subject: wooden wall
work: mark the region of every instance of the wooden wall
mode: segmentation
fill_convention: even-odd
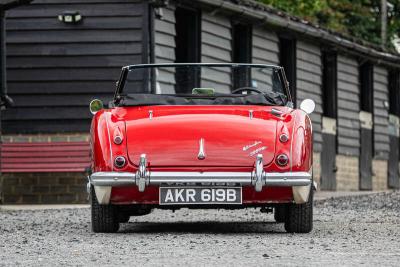
[[[222,15],[212,15],[208,13],[202,13],[201,30],[201,61],[207,63],[211,63],[232,62],[232,57],[231,53],[232,49],[232,44],[231,23],[230,18]],[[230,82],[229,84],[231,72],[227,69],[215,69],[207,68],[205,72],[202,73],[201,78],[201,87],[209,87],[213,88],[218,87],[221,92],[230,93]]]
[[[322,147],[322,137],[321,133],[322,123],[322,92],[321,88],[322,84],[321,51],[320,46],[300,40],[297,40],[297,63],[296,61],[297,67],[297,106],[299,106],[300,102],[306,98],[310,98],[314,100],[316,104],[315,110],[310,116],[313,123],[314,143],[314,151],[320,152]]]
[[[261,27],[253,27],[253,32],[252,41],[253,45],[252,54],[252,63],[259,64],[268,64],[279,65],[279,40],[275,32],[271,31]]]
[[[373,103],[374,107],[373,113],[374,129],[374,150],[376,158],[383,159],[388,159],[390,147],[389,143],[388,124],[388,109],[384,106],[384,102],[388,102],[388,70],[375,64],[373,72],[373,95],[374,99]]]
[[[8,81],[9,93],[17,105],[4,112],[3,121],[3,133],[71,132],[88,131],[91,116],[87,107],[90,100],[96,97],[106,101],[110,100],[122,65],[148,62],[148,49],[146,39],[149,33],[147,25],[147,3],[137,0],[36,0],[30,5],[18,8],[7,13],[7,27]],[[357,59],[338,53],[338,154],[359,156],[359,91],[358,64]],[[296,51],[297,61],[297,105],[305,98],[312,98],[316,103],[316,111],[311,116],[313,122],[315,151],[321,151],[321,129],[322,107],[321,91],[322,81],[321,50],[319,44],[298,39]],[[201,62],[232,62],[232,50],[231,17],[222,13],[212,14],[202,9],[201,28]],[[378,157],[387,158],[389,149],[387,130],[388,124],[388,114],[383,102],[388,100],[387,83],[387,71],[383,67],[374,66],[374,96],[375,150]],[[162,16],[154,19],[154,54],[156,62],[175,62],[175,6],[171,4],[162,9]],[[253,25],[252,48],[252,63],[279,64],[279,40],[276,33],[263,26]],[[202,74],[202,87],[221,87],[228,91],[229,85],[220,81],[222,77],[231,73],[212,71]],[[83,17],[83,22],[75,25],[58,22],[57,16],[67,10],[77,10]],[[158,73],[158,82],[169,92],[173,92],[174,77],[173,73]]]
[[[15,107],[7,110],[3,113],[3,133],[71,132],[88,131],[91,117],[88,108],[89,101],[94,98],[100,98],[108,102],[111,98],[122,66],[146,61],[142,42],[144,35],[148,32],[145,27],[146,4],[139,1],[121,0],[36,0],[32,4],[14,9],[7,12],[7,63],[9,95],[15,100]],[[82,24],[68,24],[58,21],[57,17],[65,11],[79,11],[83,18]]]
[[[175,37],[176,33],[175,26],[175,13],[174,15],[175,8],[172,4],[166,8],[162,8],[162,17],[156,17],[155,20],[154,25],[155,59],[155,63],[174,63],[176,58],[175,55]],[[157,75],[157,79],[156,92],[160,94],[162,86],[162,93],[175,93],[174,84],[175,86],[175,73],[169,71],[165,69],[159,71]]]
[[[337,87],[338,93],[337,106],[338,104],[337,123],[338,145],[338,153],[343,155],[358,156],[360,152],[360,123],[359,116],[360,108],[359,77],[358,63],[356,59],[343,55],[339,54],[337,60],[337,74],[338,82]]]

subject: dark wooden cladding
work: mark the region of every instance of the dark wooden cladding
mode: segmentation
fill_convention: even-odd
[[[64,11],[73,10],[79,11],[79,13],[83,15],[84,19],[91,17],[114,17],[139,16],[143,14],[143,10],[141,6],[137,6],[142,1],[132,1],[126,2],[115,0],[104,1],[102,2],[98,1],[90,3],[87,1],[76,1],[72,5],[70,1],[59,1],[56,0],[52,1],[47,1],[47,3],[41,3],[41,1],[35,1],[28,5],[22,6],[16,9],[10,10],[6,18],[51,18],[51,17],[55,18]]]
[[[8,19],[6,24],[7,30],[20,31],[34,31],[61,30],[63,31],[71,29],[77,29],[81,28],[85,30],[95,30],[112,29],[116,30],[127,29],[140,29],[140,24],[142,20],[141,15],[133,17],[130,16],[126,17],[92,17],[87,21],[83,28],[83,24],[60,24],[60,22],[53,17],[45,18],[41,18],[39,22],[36,18],[24,18]]]
[[[142,42],[114,42],[112,43],[96,43],[95,45],[92,43],[65,43],[60,46],[60,44],[46,44],[45,46],[42,44],[15,44],[7,46],[7,54],[9,57],[16,56],[76,56],[95,55],[97,56],[106,55],[128,55],[132,53],[135,55],[139,55],[142,50]]]
[[[141,55],[134,54],[132,55],[121,55],[99,56],[41,56],[39,61],[36,56],[13,57],[8,60],[7,64],[8,70],[13,69],[29,69],[41,67],[42,68],[55,68],[53,67],[67,68],[86,67],[95,68],[99,66],[103,66],[115,68],[119,70],[121,66],[130,64],[133,62],[140,62],[141,58]]]
[[[22,95],[17,95],[13,96],[13,100],[18,103],[18,106],[22,108],[31,107],[44,107],[42,106],[51,107],[70,107],[72,102],[77,106],[87,106],[88,104],[94,97],[103,99],[109,97],[109,93],[103,93],[103,94],[96,92],[97,93],[85,94],[54,94],[44,95],[39,98],[37,98],[33,101],[29,98],[34,98],[35,94],[30,95],[26,94]],[[65,100],[68,99],[68,101]]]
[[[61,119],[54,123],[50,129],[48,120],[37,120],[33,121],[31,120],[27,120],[11,121],[7,122],[7,132],[12,133],[39,133],[43,132],[50,133],[61,133],[66,131],[67,128],[69,132],[81,132],[83,128],[83,130],[88,132],[88,122],[84,120],[80,119]],[[21,124],[24,124],[25,131],[21,130]],[[4,127],[3,130],[4,133]]]
[[[43,81],[35,82],[17,82],[9,83],[8,89],[13,92],[13,96],[23,95],[28,94],[48,94],[52,95],[59,94],[77,94],[88,93],[94,95],[102,93],[110,93],[110,88],[116,85],[114,81],[89,81],[49,81],[41,82]],[[81,88],[85,88],[84,92]]]
[[[359,74],[358,63],[356,59],[347,56],[339,54],[337,58],[337,91],[338,89],[337,98],[337,120],[338,142],[338,153],[343,155],[354,156],[359,156],[360,152],[360,122],[359,118],[360,104]]]
[[[298,107],[303,99],[310,98],[315,101],[316,105],[315,111],[310,116],[313,123],[314,151],[320,152],[322,149],[322,109],[322,71],[321,52],[318,45],[300,40],[296,40],[296,75],[297,79],[296,84],[296,100]]]
[[[322,55],[322,66],[323,70],[322,85],[322,89],[323,95],[322,93],[323,103],[323,115],[327,117],[334,118],[336,119],[337,115],[337,56],[336,52],[328,51],[324,51]]]
[[[389,159],[390,146],[388,130],[389,122],[389,111],[387,106],[384,105],[389,103],[388,73],[387,69],[380,66],[374,66],[373,71],[373,105],[374,109],[373,113],[374,127],[374,154],[375,158],[382,159]]]
[[[25,120],[30,120],[32,125],[34,122],[34,120],[55,120],[53,123],[59,123],[56,120],[63,119],[88,119],[92,117],[87,107],[85,107],[89,105],[82,106],[74,105],[70,105],[68,106],[64,106],[55,108],[51,107],[40,108],[32,107],[28,107],[15,109],[10,109],[7,113],[9,120],[21,120],[22,117]],[[30,127],[25,124],[24,125],[25,129]]]
[[[12,82],[15,81],[20,82],[21,80],[28,81],[81,81],[79,80],[85,81],[89,80],[96,81],[104,81],[117,80],[120,73],[121,67],[117,68],[84,68],[78,67],[73,69],[69,68],[40,68],[24,69],[12,70],[8,72],[8,82]]]
[[[391,70],[390,69],[388,78],[389,88],[389,112],[394,115],[399,116],[400,116],[400,70]]]
[[[83,42],[85,43],[94,44],[98,42],[106,43],[121,42],[130,42],[141,41],[141,31],[137,30],[135,34],[127,34],[128,30],[81,30],[77,29],[69,31],[50,30],[44,31],[7,31],[7,44],[20,43],[44,43],[42,44],[55,43],[59,44],[66,43],[79,43]]]
[[[30,5],[14,9],[7,13],[7,55],[8,85],[9,93],[15,102],[15,107],[5,110],[3,118],[3,133],[76,132],[85,132],[89,130],[91,115],[88,109],[88,104],[91,99],[96,98],[102,99],[106,105],[111,100],[115,87],[115,82],[118,78],[122,66],[127,65],[147,62],[146,51],[143,35],[148,34],[144,29],[147,24],[148,1],[122,0],[74,0],[70,1],[58,0],[36,0]],[[68,10],[78,11],[83,17],[82,22],[77,24],[68,24],[58,21],[57,16]]]

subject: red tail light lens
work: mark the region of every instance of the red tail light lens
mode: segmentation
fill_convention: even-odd
[[[114,137],[114,143],[118,145],[122,143],[123,140],[121,136],[119,135],[118,135]]]
[[[120,130],[118,126],[114,129],[113,136],[113,140],[115,144],[120,145],[123,141],[123,135],[122,135]]]
[[[289,140],[289,138],[287,134],[281,134],[279,137],[280,142],[285,143]]]
[[[124,167],[126,163],[126,161],[125,157],[121,156],[119,156],[115,158],[114,163],[115,167],[120,168]]]
[[[276,159],[276,163],[280,166],[286,166],[288,164],[289,160],[288,156],[285,154],[281,154],[277,156]]]

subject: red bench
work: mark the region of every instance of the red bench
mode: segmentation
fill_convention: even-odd
[[[2,173],[29,172],[84,172],[89,166],[90,168],[89,142],[41,142],[39,143],[3,143],[0,148],[1,156],[0,169]]]

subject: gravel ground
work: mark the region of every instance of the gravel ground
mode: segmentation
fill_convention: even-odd
[[[230,211],[220,210],[181,210],[174,212],[157,210],[150,215],[139,217],[131,217],[130,222],[123,225],[118,234],[92,234],[90,228],[90,209],[37,210],[33,211],[0,211],[0,265],[8,266],[23,265],[137,265],[245,265],[249,266],[270,265],[286,266],[291,265],[333,265],[400,266],[400,192],[369,195],[331,199],[315,202],[314,229],[311,234],[288,234],[284,232],[283,225],[274,223],[272,214],[264,214],[254,209]]]

